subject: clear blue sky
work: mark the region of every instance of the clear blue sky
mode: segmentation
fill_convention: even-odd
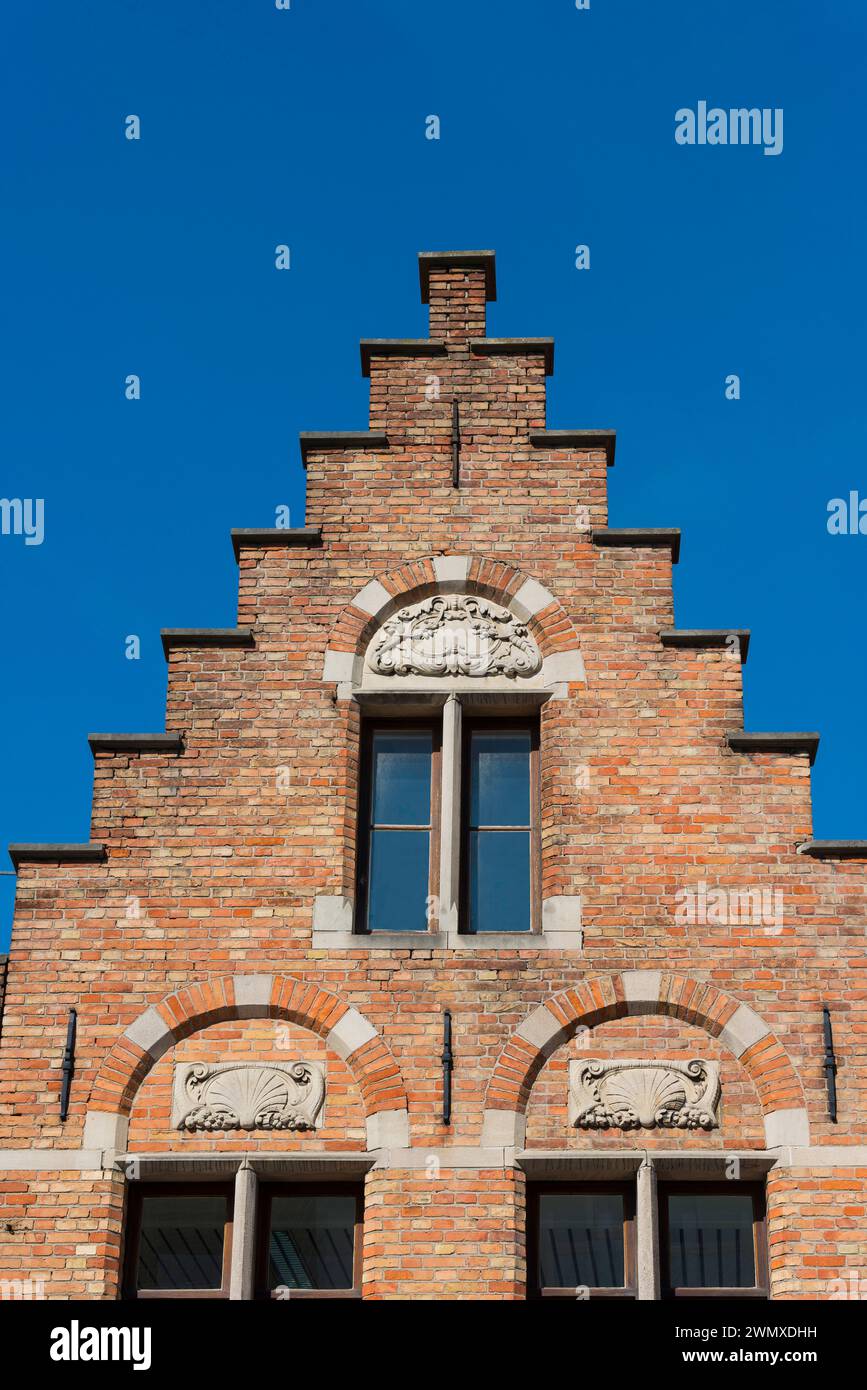
[[[597,0],[580,13],[571,1],[294,0],[285,13],[268,0],[109,0],[75,4],[47,1],[4,7],[2,76],[4,333],[1,496],[46,499],[43,545],[1,535],[0,842],[87,840],[93,771],[86,732],[161,730],[166,686],[159,627],[233,625],[237,595],[229,527],[271,525],[282,503],[303,523],[304,490],[297,431],[366,426],[366,384],[359,375],[358,337],[424,335],[415,257],[419,249],[494,247],[498,257],[499,302],[489,310],[492,335],[556,335],[556,372],[549,386],[549,427],[617,427],[617,464],[609,476],[612,525],[681,525],[683,554],[675,575],[678,626],[752,628],[744,724],[753,730],[820,730],[823,739],[813,777],[816,835],[867,838],[864,603],[867,536],[829,536],[827,502],[854,489],[867,498],[864,253],[867,14],[862,0],[730,0],[725,6]],[[784,152],[775,158],[754,147],[681,147],[674,142],[676,109],[708,105],[784,108]],[[8,939],[14,878],[0,878],[1,944]],[[291,245],[292,270],[274,270],[276,244]],[[590,272],[574,269],[575,244],[590,244]],[[141,375],[142,400],[124,400],[127,374]],[[124,139],[126,115],[141,117],[141,141]],[[741,400],[724,399],[727,374],[741,376]],[[125,659],[126,635],[141,636],[141,660]],[[424,139],[427,115],[441,117],[441,140]]]

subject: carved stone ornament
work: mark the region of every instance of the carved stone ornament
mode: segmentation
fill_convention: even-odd
[[[437,595],[401,609],[387,621],[373,639],[367,655],[367,668],[379,675],[455,676],[483,677],[500,674],[508,677],[531,676],[541,669],[542,661],[538,646],[523,623],[503,607],[474,595]]]
[[[630,1129],[645,1128],[710,1129],[718,1127],[718,1106],[720,1098],[719,1066],[715,1062],[630,1059],[611,1061],[588,1059],[571,1061],[569,1073],[569,1118],[573,1127],[587,1129]]]
[[[172,1122],[176,1129],[188,1131],[249,1130],[287,1130],[300,1131],[316,1129],[325,1094],[324,1070],[317,1064],[297,1061],[290,1063],[255,1064],[243,1062],[208,1065],[200,1063],[178,1065],[175,1069]]]

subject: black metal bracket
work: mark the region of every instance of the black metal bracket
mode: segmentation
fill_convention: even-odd
[[[452,1016],[450,1010],[446,1009],[443,1015],[443,1048],[441,1059],[443,1070],[443,1092],[442,1121],[444,1125],[450,1125],[452,1108],[452,1073],[454,1065],[454,1056],[451,1045],[452,1039]]]
[[[829,1117],[832,1123],[837,1123],[837,1096],[836,1083],[837,1063],[834,1048],[832,1027],[829,1006],[822,1005],[825,1052],[823,1062],[826,1078]]]
[[[77,1024],[77,1012],[75,1008],[70,1008],[69,1012],[66,1042],[63,1054],[62,1065],[62,1075],[60,1105],[60,1121],[65,1121],[68,1115],[71,1085],[74,1072],[75,1058],[75,1048]]]
[[[460,485],[460,427],[459,406],[456,398],[452,403],[452,432],[451,436],[452,448],[452,486],[458,489]]]

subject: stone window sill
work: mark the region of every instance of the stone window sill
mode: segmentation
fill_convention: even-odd
[[[582,950],[583,943],[580,897],[561,897],[549,899],[543,903],[543,930],[522,932],[463,934],[455,930],[357,933],[353,931],[354,906],[351,900],[338,895],[319,895],[315,898],[312,943],[313,949],[344,951],[385,951],[406,950],[422,952],[448,950],[465,952],[545,950],[551,951]]]

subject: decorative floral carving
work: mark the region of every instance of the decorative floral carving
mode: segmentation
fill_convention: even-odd
[[[576,1128],[595,1129],[618,1128],[625,1129],[648,1128],[712,1129],[719,1125],[717,1110],[720,1097],[719,1065],[694,1059],[689,1061],[629,1059],[610,1061],[588,1059],[570,1062],[570,1121]]]
[[[249,1064],[244,1062],[209,1065],[200,1063],[177,1066],[175,1073],[173,1123],[177,1129],[190,1131],[245,1130],[314,1130],[324,1100],[325,1082],[322,1067],[312,1063],[297,1061],[292,1063]]]
[[[380,675],[462,676],[481,677],[499,674],[510,677],[534,675],[541,667],[541,656],[537,645],[524,624],[506,609],[473,595],[435,595],[434,597],[401,609],[387,621],[373,639],[367,657],[368,669]]]

